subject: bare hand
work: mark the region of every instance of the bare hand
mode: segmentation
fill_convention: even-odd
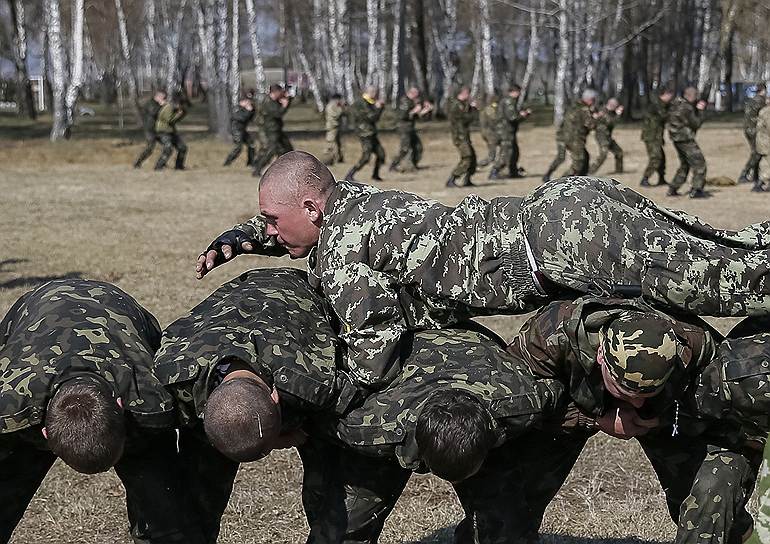
[[[699,100],[696,105],[696,107],[697,109],[702,111],[706,109],[707,105],[707,102],[704,100]]]
[[[622,115],[624,111],[624,106],[621,105],[616,108],[615,113],[618,115]]]
[[[378,108],[382,108],[384,105],[384,101],[382,100],[378,100],[375,104],[376,107]]]
[[[237,243],[237,237],[233,242],[227,243],[222,243],[227,235],[235,231],[230,231],[221,236],[211,245],[207,251],[199,255],[196,264],[196,275],[197,279],[201,279],[212,269],[230,260],[238,254],[234,249],[234,243]],[[240,252],[250,252],[254,251],[254,247],[252,243],[248,241],[242,241],[240,247]],[[221,242],[220,246],[217,242]]]
[[[618,405],[610,408],[601,416],[597,420],[597,426],[605,433],[620,439],[627,440],[631,438],[644,435],[651,429],[659,425],[659,418],[645,419],[641,418],[633,407],[625,403],[619,403]]]

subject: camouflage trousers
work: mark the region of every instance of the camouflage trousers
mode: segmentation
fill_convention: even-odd
[[[592,174],[598,171],[605,161],[609,153],[613,154],[615,162],[615,173],[623,173],[623,159],[624,155],[622,149],[613,138],[608,139],[610,140],[597,140],[599,148],[599,152],[594,162],[589,168],[589,173]]]
[[[565,175],[566,176],[585,176],[588,172],[590,157],[585,145],[579,146],[573,146],[567,145],[567,150],[571,159],[571,163],[569,168]]]
[[[125,453],[114,468],[125,489],[127,510],[131,537],[136,544],[162,544],[183,543],[206,544],[189,511],[185,508],[180,488],[179,461],[176,456],[176,433],[172,430],[130,436]],[[37,490],[56,459],[52,453],[35,446],[14,440],[12,436],[5,435],[0,443],[0,510],[0,543],[6,544]]]
[[[557,154],[556,156],[549,166],[546,172],[545,177],[550,178],[557,169],[565,162],[567,149],[565,143],[557,140]]]
[[[691,170],[693,174],[691,185],[693,190],[700,190],[704,188],[706,176],[706,161],[700,148],[694,140],[680,142],[674,142],[680,163],[679,167],[670,185],[673,191],[684,185]]]
[[[380,142],[376,134],[372,136],[363,137],[359,137],[362,151],[360,157],[351,170],[352,174],[351,175],[361,170],[369,161],[372,155],[375,155],[374,171],[377,176],[379,172],[379,169],[385,161],[386,157],[385,151]]]
[[[761,157],[756,148],[756,133],[749,131],[743,131],[750,148],[750,154],[742,173],[748,178],[756,180],[760,174],[759,166]]]
[[[252,173],[256,176],[261,175],[262,172],[272,159],[280,156],[293,150],[293,146],[284,132],[274,134],[265,134],[266,141],[257,154],[253,162],[254,168]]]
[[[245,130],[240,130],[232,133],[234,147],[225,159],[224,165],[227,166],[236,160],[240,154],[244,145],[247,147],[247,166],[252,166],[255,156],[255,142],[251,135]]]
[[[664,181],[665,177],[666,159],[662,140],[644,140],[648,158],[648,162],[643,174],[643,178],[651,178],[653,174],[657,172],[660,181]]]
[[[760,160],[758,164],[757,177],[758,181],[762,183],[766,188],[770,185],[770,155],[760,155]]]
[[[398,168],[403,160],[409,155],[412,168],[417,169],[423,153],[423,145],[416,130],[411,129],[407,131],[399,131],[400,139],[399,151],[391,164],[392,169]]]
[[[691,314],[720,316],[763,315],[770,313],[770,221],[749,226],[740,231],[717,229],[688,214],[664,208],[612,179],[571,177],[558,179],[542,185],[523,199],[517,224],[523,225],[525,238],[531,248],[535,266],[550,281],[573,292],[620,297],[642,297],[656,305],[681,310]],[[549,295],[558,296],[558,289]]]
[[[473,175],[476,171],[477,164],[475,151],[471,143],[470,138],[454,138],[453,143],[460,155],[460,160],[454,168],[451,175],[457,178],[469,177]]]
[[[175,131],[174,133],[160,133],[159,138],[162,148],[162,152],[155,165],[155,170],[161,170],[165,167],[174,150],[177,152],[175,163],[175,169],[183,169],[188,149],[184,142]]]
[[[482,132],[482,136],[487,146],[488,153],[486,158],[479,162],[478,165],[482,167],[495,163],[499,144],[500,142],[496,130],[487,129]]]
[[[501,138],[499,152],[496,160],[494,164],[494,169],[498,171],[502,172],[507,170],[508,175],[513,176],[518,175],[519,146],[515,136],[511,139],[507,138]]]
[[[149,158],[153,152],[157,141],[158,141],[158,135],[153,131],[151,132],[145,132],[145,147],[137,158],[134,163],[134,168],[139,168],[147,158]]]
[[[343,163],[344,161],[342,150],[341,137],[339,128],[332,130],[327,130],[326,135],[326,140],[327,146],[322,159],[324,164],[328,165],[332,165],[336,163]]]
[[[746,544],[770,544],[770,440],[767,440],[764,451],[760,469],[759,470],[759,481],[757,487],[757,495],[758,505],[757,514],[754,526],[754,531],[751,537]]]

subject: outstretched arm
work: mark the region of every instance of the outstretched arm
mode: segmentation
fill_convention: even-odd
[[[239,254],[246,253],[270,256],[282,256],[287,254],[286,249],[278,244],[276,238],[266,234],[266,221],[260,214],[235,227],[223,233],[210,244],[206,251],[199,256],[196,263],[196,274],[199,280],[215,267],[228,261]]]

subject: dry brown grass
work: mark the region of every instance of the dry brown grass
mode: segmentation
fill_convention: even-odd
[[[166,325],[228,278],[247,268],[303,263],[244,257],[199,282],[194,279],[193,261],[214,235],[256,211],[256,182],[242,166],[227,169],[220,166],[229,146],[197,133],[187,138],[190,149],[189,172],[134,170],[129,166],[140,147],[106,132],[54,146],[41,139],[20,141],[21,132],[0,134],[0,229],[4,254],[0,259],[0,312],[5,312],[20,294],[47,279],[75,275],[115,282],[151,310]],[[670,540],[675,532],[652,472],[636,444],[601,438],[590,441],[568,482],[550,508],[543,529],[548,542],[607,540]],[[112,475],[85,478],[57,464],[39,491],[15,535],[15,543],[92,542],[128,542],[120,482]],[[299,495],[300,463],[294,452],[283,452],[242,468],[224,521],[221,543],[302,542],[306,533]],[[387,525],[381,542],[450,543],[451,530],[461,513],[448,485],[431,477],[415,476]],[[746,186],[715,189],[715,198],[703,201],[666,198],[663,189],[653,188],[643,191],[660,203],[696,213],[719,226],[733,228],[770,218],[770,196],[751,194]],[[457,158],[444,124],[424,128],[425,169],[413,174],[386,175],[385,187],[416,191],[451,204],[471,191],[445,189],[443,182]],[[551,128],[525,126],[521,133],[522,165],[535,175],[520,181],[483,185],[473,190],[485,197],[526,193],[539,184],[539,177],[555,152]],[[745,159],[746,147],[738,125],[708,123],[699,136],[709,162],[709,174],[736,177]],[[628,173],[619,178],[636,187],[645,161],[637,126],[619,129],[617,138],[625,149]],[[522,317],[484,320],[504,336],[510,337],[522,323]],[[293,138],[296,147],[319,153],[324,145],[320,137]],[[347,160],[355,160],[358,148],[354,138],[344,140]],[[398,146],[394,134],[385,134],[384,145],[392,154]],[[667,149],[672,174],[676,159],[672,148]],[[485,151],[481,138],[473,134],[480,154]],[[341,177],[351,162],[333,170]]]

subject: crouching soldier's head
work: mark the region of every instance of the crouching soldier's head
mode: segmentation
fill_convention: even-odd
[[[479,471],[489,451],[496,445],[497,439],[495,434],[493,417],[476,397],[469,393],[461,390],[446,390],[436,392],[429,397],[417,418],[416,437],[420,457],[436,476],[454,483],[467,479]]]
[[[212,445],[224,455],[237,462],[251,462],[266,456],[279,445],[282,421],[278,392],[272,385],[272,379],[262,377],[245,364],[234,359],[219,365],[219,369],[224,369],[221,383],[213,389],[208,398],[203,417],[205,432]]]
[[[122,455],[126,437],[125,417],[121,400],[107,382],[96,376],[71,379],[61,384],[51,399],[46,410],[42,432],[51,451],[69,466],[78,472],[92,474],[107,471],[115,465]]]

